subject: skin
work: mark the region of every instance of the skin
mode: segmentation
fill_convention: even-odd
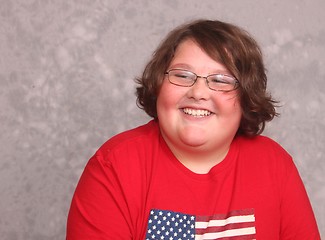
[[[221,162],[227,154],[231,143],[239,127],[241,116],[241,110],[236,90],[229,92],[220,92],[209,89],[204,78],[199,78],[193,87],[182,87],[171,84],[168,80],[166,76],[162,84],[157,101],[157,110],[160,128],[163,137],[169,147],[178,160],[185,166],[192,171],[196,173],[203,174],[208,173],[212,167]],[[225,66],[209,57],[200,47],[197,43],[189,39],[184,41],[178,46],[174,57],[168,69],[179,68],[191,71],[200,76],[205,76],[215,73],[229,73]],[[195,113],[186,115],[185,111]],[[209,113],[207,117],[205,113]]]

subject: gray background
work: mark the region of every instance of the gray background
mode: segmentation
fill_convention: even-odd
[[[0,152],[0,235],[2,240],[45,240],[64,239],[67,214],[73,192],[82,171],[89,158],[104,141],[119,132],[146,122],[150,119],[135,106],[134,77],[140,74],[151,53],[168,31],[185,21],[197,18],[208,18],[224,20],[240,25],[254,35],[263,49],[269,78],[269,88],[282,103],[281,117],[269,124],[265,133],[279,142],[293,155],[309,194],[321,233],[325,238],[325,121],[325,95],[324,91],[325,61],[325,2],[321,0],[288,0],[284,1],[270,0],[208,0],[204,1],[190,0],[179,1],[155,0],[128,1],[124,0],[0,0]]]

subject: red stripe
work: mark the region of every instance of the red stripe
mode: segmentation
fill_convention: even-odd
[[[199,222],[208,222],[211,220],[224,220],[230,217],[235,216],[240,216],[253,215],[254,213],[254,209],[246,209],[242,210],[235,210],[230,212],[226,214],[219,214],[211,216],[196,216],[196,221]]]
[[[222,232],[227,230],[238,229],[251,227],[255,227],[255,223],[253,222],[247,222],[243,223],[237,223],[229,224],[225,226],[215,227],[209,227],[205,229],[196,229],[195,233],[199,235],[201,235],[205,233],[213,233]]]
[[[217,240],[256,240],[256,235],[254,234],[251,235],[239,236],[230,237],[220,238]]]

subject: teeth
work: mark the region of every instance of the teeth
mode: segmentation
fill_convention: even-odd
[[[185,113],[192,116],[198,117],[202,117],[211,115],[211,112],[207,110],[199,110],[187,108],[184,108],[183,111]]]

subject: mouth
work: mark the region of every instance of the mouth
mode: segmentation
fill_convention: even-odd
[[[201,109],[184,108],[182,110],[185,114],[195,117],[206,117],[212,115],[213,113],[207,110]]]

